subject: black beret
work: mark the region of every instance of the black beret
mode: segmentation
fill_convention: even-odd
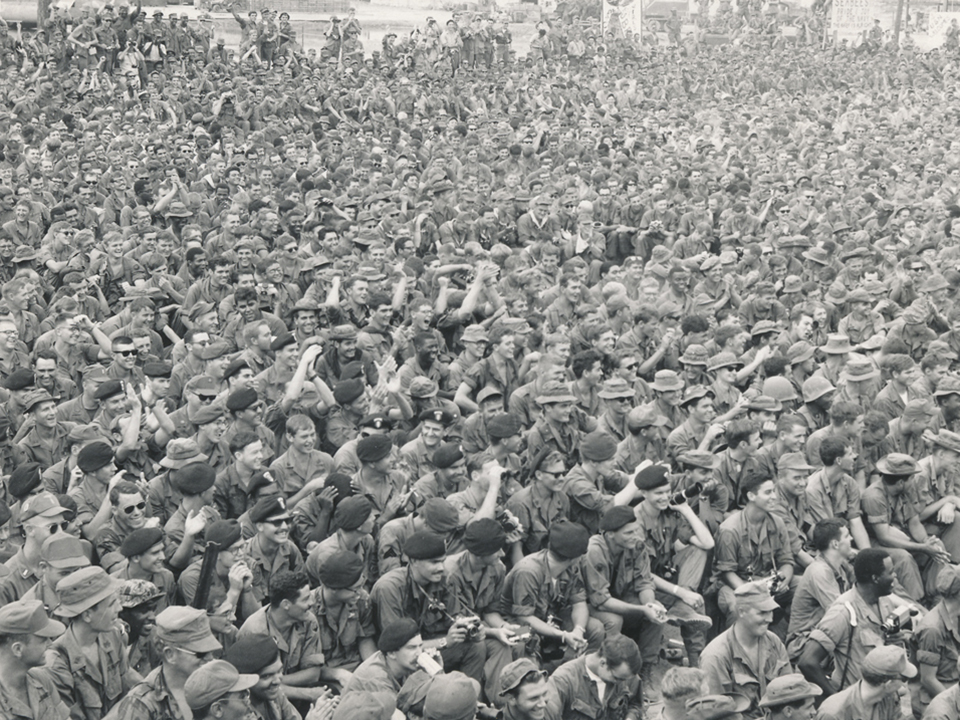
[[[9,390],[22,390],[34,384],[34,375],[32,371],[24,368],[20,368],[9,375],[4,381],[4,387]]]
[[[333,391],[334,397],[337,403],[342,406],[353,402],[359,398],[364,392],[364,382],[356,377],[352,379],[346,380],[337,383]]]
[[[389,430],[393,429],[393,421],[385,414],[378,414],[380,413],[366,416],[360,420],[359,427],[364,428],[384,429]]]
[[[401,618],[386,625],[382,631],[378,643],[378,649],[383,653],[395,652],[401,649],[412,639],[420,634],[420,629],[418,624],[413,620],[409,618]]]
[[[285,499],[282,496],[262,497],[249,512],[250,520],[255,523],[260,523],[272,518],[276,519],[291,518],[290,514],[287,508]]]
[[[557,555],[565,559],[575,559],[585,554],[590,536],[588,531],[581,525],[564,519],[552,525],[549,532],[549,549]]]
[[[228,520],[220,520],[216,521],[207,527],[204,532],[204,538],[207,543],[214,543],[218,546],[220,550],[227,549],[236,543],[242,536],[242,529],[238,521],[234,519]]]
[[[41,463],[31,462],[19,465],[11,474],[8,481],[8,493],[18,500],[22,500],[28,496],[31,491],[38,487],[41,483]]]
[[[433,454],[433,462],[435,467],[439,469],[447,469],[465,457],[461,447],[458,443],[445,443],[438,448]]]
[[[363,574],[364,565],[363,561],[358,554],[348,551],[339,551],[325,558],[318,569],[317,574],[322,586],[332,589],[343,589],[353,587]]]
[[[637,488],[641,490],[651,490],[669,484],[669,480],[667,476],[667,468],[662,465],[655,464],[647,467],[640,471],[635,477],[634,482]]]
[[[144,527],[136,530],[129,534],[123,541],[120,547],[120,553],[128,558],[139,555],[141,555],[159,543],[163,542],[164,534],[161,529],[154,527]]]
[[[244,410],[253,405],[258,401],[258,394],[256,390],[250,387],[244,387],[233,391],[229,395],[226,402],[227,409],[233,412]]]
[[[79,453],[77,459],[77,464],[84,473],[92,473],[98,471],[112,461],[114,457],[114,453],[109,444],[101,441],[94,441],[83,448]]]
[[[389,456],[392,448],[392,441],[387,435],[371,435],[360,440],[357,445],[357,455],[360,462],[371,463],[377,462]]]
[[[146,362],[143,366],[143,372],[145,376],[159,378],[170,378],[172,374],[172,365],[164,362]]]
[[[444,558],[446,551],[444,540],[440,536],[428,531],[421,531],[415,533],[407,538],[403,544],[402,550],[407,557],[412,560],[430,560]]]
[[[611,507],[603,516],[600,522],[599,529],[602,531],[616,531],[629,524],[637,520],[632,508],[625,505]]]
[[[429,421],[437,423],[446,427],[454,422],[455,418],[449,411],[438,408],[433,408],[422,411],[418,417],[419,422]]]
[[[250,369],[250,367],[246,360],[241,357],[233,360],[224,370],[223,376],[226,381],[238,373],[241,369]]]
[[[192,462],[171,473],[171,482],[183,495],[194,496],[199,495],[214,485],[217,473],[213,467],[203,462]]]
[[[264,669],[276,662],[279,657],[279,648],[271,636],[267,634],[254,633],[239,636],[224,654],[223,659],[230,663],[242,674],[250,674],[257,675]]]
[[[354,496],[355,492],[352,486],[352,477],[343,473],[331,473],[324,482],[324,488],[333,487],[337,488],[337,497],[335,501],[337,504],[348,497]]]
[[[123,393],[123,387],[121,382],[115,379],[111,379],[102,383],[97,389],[94,394],[94,398],[98,400],[105,400]]]
[[[373,511],[374,507],[364,495],[354,495],[343,499],[337,504],[333,519],[336,527],[348,531],[356,530],[364,523]]]
[[[270,349],[275,352],[297,342],[296,336],[289,332],[284,332],[279,335],[271,342]]]
[[[489,556],[503,549],[506,541],[506,535],[500,524],[495,520],[488,518],[483,518],[469,523],[466,527],[463,538],[463,543],[467,550],[476,556]]]
[[[508,413],[499,413],[486,422],[486,426],[488,437],[492,439],[505,439],[519,434],[521,429],[520,424],[516,417]]]

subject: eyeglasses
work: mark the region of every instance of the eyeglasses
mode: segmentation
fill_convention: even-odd
[[[561,477],[567,473],[564,471],[557,471],[539,470],[540,473],[547,475],[554,478]]]
[[[185,654],[190,655],[201,661],[213,659],[213,654],[210,652],[196,652],[188,650],[184,648],[176,648]]]
[[[216,396],[204,395],[198,395],[197,396],[200,402],[211,403],[216,399]]]
[[[127,506],[123,508],[123,512],[128,515],[131,515],[136,510],[144,511],[146,507],[146,503],[142,501],[134,505]]]
[[[131,350],[117,350],[113,352],[118,355],[125,357],[129,357],[137,355],[138,351],[135,349]]]
[[[268,520],[261,521],[271,525],[277,528],[290,525],[290,519],[286,518],[280,518],[282,519]]]
[[[47,531],[51,536],[59,531],[66,531],[69,525],[69,521],[62,521],[58,523],[52,523],[48,525],[34,525],[34,527],[39,527],[46,528]]]

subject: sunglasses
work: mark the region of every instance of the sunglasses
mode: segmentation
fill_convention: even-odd
[[[202,395],[196,395],[201,402],[213,402],[216,398],[216,396]]]
[[[134,505],[127,506],[123,508],[123,512],[128,515],[131,515],[136,510],[144,511],[146,507],[146,503],[142,501]]]
[[[268,520],[270,519],[262,521],[276,527],[289,526],[291,521],[289,518],[280,518],[282,519]]]
[[[63,521],[58,523],[52,523],[48,525],[37,526],[40,527],[45,527],[51,536],[59,531],[57,530],[65,532],[69,526],[69,521]]]
[[[116,354],[125,357],[137,356],[138,352],[135,348],[134,350],[119,350],[115,351]]]

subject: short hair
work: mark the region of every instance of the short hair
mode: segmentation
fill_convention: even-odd
[[[741,327],[732,325],[721,325],[715,330],[714,337],[716,345],[721,348],[725,346],[730,340],[744,332]]]
[[[777,434],[790,432],[794,427],[801,426],[805,429],[808,427],[806,422],[803,417],[795,413],[790,413],[779,416],[781,417],[777,419],[776,429]]]
[[[285,600],[296,601],[304,587],[309,588],[310,582],[305,572],[301,571],[280,570],[272,575],[269,580],[268,586],[269,600],[271,607],[276,608]]]
[[[753,420],[735,420],[728,423],[725,433],[725,438],[730,449],[735,449],[743,443],[749,440],[750,436],[759,431],[760,429],[759,425]]]
[[[920,365],[922,371],[925,371],[936,368],[943,365],[949,365],[949,360],[935,352],[927,352],[921,360]]]
[[[634,640],[621,634],[613,634],[604,640],[599,650],[599,656],[606,661],[609,668],[616,668],[626,663],[632,672],[636,674],[640,671],[642,664],[639,648]]]
[[[131,301],[129,306],[131,313],[135,313],[145,309],[153,311],[155,310],[155,304],[153,300],[147,297],[137,297]]]
[[[865,413],[863,420],[864,429],[871,432],[889,429],[889,419],[882,413],[876,410],[872,410]]]
[[[413,339],[414,346],[417,348],[422,348],[430,342],[437,342],[436,336],[430,331],[417,332]]]
[[[28,279],[20,277],[21,278],[15,278],[4,284],[0,290],[0,292],[5,299],[23,290],[28,283]]]
[[[185,344],[193,344],[196,334],[207,334],[209,337],[209,333],[208,331],[196,328],[191,328],[184,333],[183,339]]]
[[[260,438],[255,432],[247,431],[241,431],[230,441],[229,448],[232,454],[243,451],[248,446],[260,440]]]
[[[811,541],[814,548],[821,553],[828,549],[831,542],[835,540],[839,540],[842,536],[842,531],[847,525],[845,520],[833,517],[823,519],[816,524],[813,529]]]
[[[654,305],[648,304],[640,304],[634,313],[634,321],[637,323],[644,323],[659,319],[660,315],[659,311]]]
[[[255,289],[248,287],[237,288],[234,296],[235,304],[238,305],[242,302],[246,302],[253,301],[259,303],[259,298]]]
[[[829,415],[831,422],[834,426],[839,426],[849,422],[853,422],[860,414],[860,407],[855,403],[848,401],[836,401],[832,403],[829,411]]]
[[[660,686],[661,693],[664,698],[670,700],[677,700],[699,696],[705,675],[704,671],[698,668],[684,667],[673,667],[664,674]]]
[[[899,373],[908,371],[916,366],[915,361],[909,355],[898,353],[893,353],[882,357],[881,362],[881,368],[891,373]]]
[[[825,467],[830,467],[834,465],[838,459],[843,457],[847,450],[847,442],[838,436],[830,436],[824,439],[819,449],[819,456]]]
[[[119,335],[112,339],[111,347],[115,348],[119,346],[129,345],[133,345],[134,343],[133,339],[126,335]]]
[[[315,429],[314,423],[305,415],[298,413],[289,417],[285,424],[285,431],[287,435],[295,436],[299,432],[303,430]]]
[[[710,326],[708,319],[702,315],[694,314],[683,317],[681,324],[681,330],[684,335],[695,333],[709,332]]]
[[[109,492],[109,497],[111,505],[115,506],[118,504],[120,494],[127,495],[142,494],[140,489],[136,484],[124,480],[117,483]]]
[[[764,360],[762,364],[764,377],[768,378],[778,376],[783,376],[790,361],[780,355],[774,355]]]
[[[491,346],[495,346],[500,345],[505,337],[510,336],[515,336],[515,332],[509,328],[501,325],[501,326],[493,328],[488,334],[488,339]]]
[[[383,306],[392,306],[392,300],[390,296],[384,293],[378,293],[372,293],[368,299],[367,305],[370,311],[375,311]]]
[[[256,320],[246,323],[243,327],[243,338],[246,344],[252,343],[256,338],[259,333],[259,329],[264,326],[269,327],[265,320],[261,319],[260,320]]]
[[[565,288],[569,286],[572,281],[580,282],[580,277],[572,272],[571,273],[563,272],[560,277],[558,283],[560,288]]]
[[[854,570],[855,578],[857,583],[872,583],[875,577],[881,575],[884,570],[884,560],[890,556],[886,549],[873,547],[860,550],[854,560]]]
[[[591,368],[598,362],[602,361],[603,357],[602,353],[594,349],[589,349],[574,355],[571,359],[571,369],[576,379],[582,378],[583,373]]]
[[[759,487],[766,482],[771,481],[769,473],[763,472],[757,468],[753,468],[745,474],[740,486],[741,497],[745,500],[748,493],[756,493]]]

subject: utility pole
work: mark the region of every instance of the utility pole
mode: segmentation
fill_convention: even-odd
[[[895,46],[899,47],[900,39],[901,26],[903,15],[905,0],[898,0],[895,18],[894,33],[893,41]]]

